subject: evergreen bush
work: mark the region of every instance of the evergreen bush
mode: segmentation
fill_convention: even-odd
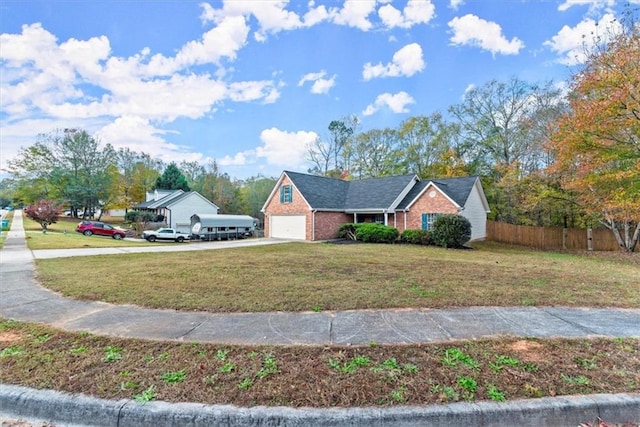
[[[469,241],[471,236],[471,224],[468,219],[460,215],[448,214],[444,214],[436,218],[433,226],[432,237],[435,244],[442,247],[449,248],[459,248]]]
[[[427,230],[415,229],[406,229],[401,233],[400,240],[404,243],[423,245],[432,245],[434,244],[431,232]]]
[[[368,243],[393,243],[398,239],[399,233],[396,228],[376,223],[360,223],[356,225],[356,239]]]

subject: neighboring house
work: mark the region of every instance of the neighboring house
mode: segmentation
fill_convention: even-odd
[[[280,177],[262,209],[265,215],[265,236],[269,237],[315,241],[336,238],[338,229],[343,223],[364,222],[376,222],[397,228],[401,232],[407,229],[430,229],[436,217],[441,214],[458,214],[467,218],[472,226],[471,240],[483,240],[486,236],[486,217],[490,209],[478,176],[427,180],[421,180],[415,175],[409,175],[349,181],[294,172],[284,171]]]
[[[196,213],[207,214],[217,214],[220,208],[195,191],[185,192],[182,190],[156,190],[151,192],[146,192],[146,201],[132,207],[138,211],[147,211],[163,217],[163,220],[168,227],[174,228],[182,232],[190,233],[191,225],[191,216]]]

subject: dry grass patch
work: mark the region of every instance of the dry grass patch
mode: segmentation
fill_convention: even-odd
[[[637,256],[615,258],[539,252],[486,243],[477,246],[472,250],[449,250],[430,247],[367,244],[345,245],[293,243],[242,248],[178,253],[151,253],[37,260],[38,277],[44,285],[73,298],[152,307],[215,312],[245,312],[290,311],[479,306],[549,306],[640,307],[640,264]]]
[[[225,346],[195,343],[160,342],[113,338],[65,332],[47,327],[10,321],[0,322],[0,332],[21,338],[0,343],[0,379],[1,383],[87,394],[109,399],[132,398],[141,401],[199,402],[209,404],[310,406],[314,407],[416,405],[462,401],[503,400],[549,396],[602,393],[637,392],[640,388],[640,339],[571,340],[567,339],[525,340],[508,338],[467,342],[402,346],[330,347]],[[537,360],[529,360],[517,349],[523,346],[545,356]]]

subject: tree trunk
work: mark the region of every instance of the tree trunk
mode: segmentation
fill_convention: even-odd
[[[631,223],[628,221],[624,221],[623,228],[624,226],[624,237],[620,232],[618,225],[615,220],[609,220],[605,225],[612,231],[621,250],[628,252],[634,252],[636,246],[640,238],[640,223],[637,224],[634,232],[632,237],[631,235]]]

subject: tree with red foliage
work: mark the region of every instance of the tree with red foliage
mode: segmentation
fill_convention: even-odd
[[[39,200],[39,201],[24,208],[23,213],[29,218],[37,222],[41,225],[43,231],[46,231],[49,225],[56,223],[62,211],[60,205],[51,200]]]

